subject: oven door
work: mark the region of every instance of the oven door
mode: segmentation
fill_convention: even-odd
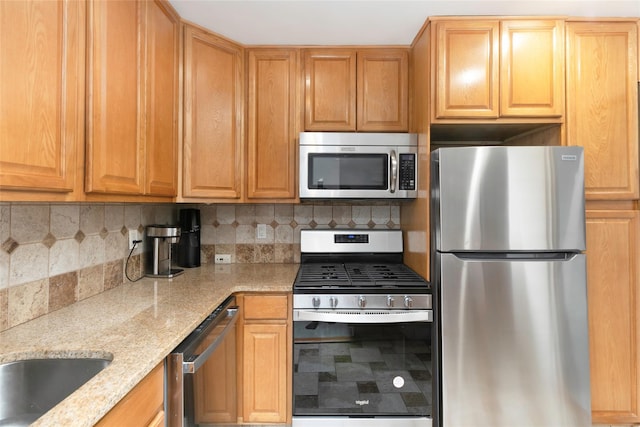
[[[429,426],[432,418],[432,310],[294,310],[294,323],[293,426],[319,426],[331,420],[332,425],[367,425],[388,425],[390,418],[394,419],[394,425],[409,426]]]

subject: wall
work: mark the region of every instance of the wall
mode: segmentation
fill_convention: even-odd
[[[65,203],[0,203],[0,331],[62,308],[127,282],[125,271],[126,260],[129,253],[127,229],[136,229],[142,233],[147,224],[175,224],[181,207],[195,207],[201,210],[202,263],[212,263],[214,254],[229,254],[233,263],[298,263],[300,258],[299,231],[304,228],[400,228],[400,207],[397,203],[380,202],[363,204],[340,203],[237,205],[113,204]],[[133,280],[142,274],[141,258],[144,244],[135,250],[126,270]],[[256,239],[257,224],[266,224],[266,239]]]

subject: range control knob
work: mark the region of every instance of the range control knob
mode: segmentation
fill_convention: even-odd
[[[315,309],[319,308],[320,304],[320,298],[318,297],[313,297],[312,300],[312,304]]]
[[[337,307],[338,303],[338,298],[334,296],[333,296],[331,297],[330,298],[330,304],[331,308],[335,309]]]
[[[366,298],[362,295],[358,297],[357,303],[359,308],[365,308],[366,304]]]
[[[413,307],[413,299],[409,296],[405,296],[404,299],[404,305],[406,308],[410,308]]]
[[[388,297],[387,295],[387,299],[386,303],[387,307],[392,308],[394,307],[395,303],[395,299],[394,297],[389,295]]]

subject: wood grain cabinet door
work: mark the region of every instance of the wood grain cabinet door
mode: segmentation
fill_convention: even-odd
[[[305,131],[356,131],[356,51],[351,49],[307,49],[304,54],[305,80]]]
[[[590,344],[592,410],[594,424],[629,424],[640,422],[640,377],[639,373],[640,351],[640,308],[639,304],[640,278],[640,215],[638,211],[588,211],[586,212],[587,250],[587,273]]]
[[[145,194],[163,196],[175,196],[177,192],[178,144],[178,108],[179,80],[178,76],[179,64],[179,40],[180,20],[178,15],[165,1],[155,0],[146,2],[147,13],[146,26],[147,56],[145,77],[146,81],[146,109],[145,162]]]
[[[296,195],[296,178],[298,126],[297,114],[298,108],[297,84],[298,80],[298,51],[294,49],[252,49],[248,54],[248,115],[247,160],[247,197],[251,199],[294,199]]]
[[[22,1],[0,1],[0,189],[18,189],[71,193],[76,186],[76,150],[83,141],[84,123],[84,56],[85,6],[83,2],[73,1],[54,1],[20,0]]]
[[[500,103],[500,116],[505,117],[534,117],[538,116],[559,117],[564,114],[565,72],[564,37],[564,22],[560,20],[507,20],[500,23],[501,35],[500,86],[501,90]]]
[[[408,51],[400,49],[368,49],[357,51],[357,130],[362,131],[389,131],[404,132],[408,131],[408,66],[409,60]]]
[[[244,327],[244,333],[243,356],[244,360],[243,373],[243,422],[274,423],[283,423],[287,421],[287,408],[286,401],[292,397],[287,396],[287,387],[289,364],[287,339],[288,341],[287,324],[258,324],[246,323]]]
[[[190,197],[233,199],[239,199],[242,195],[241,185],[243,173],[243,135],[242,131],[243,103],[243,71],[242,48],[226,40],[186,24],[184,38],[184,130],[183,153],[183,197]]]
[[[639,198],[638,129],[638,89],[637,74],[638,60],[637,55],[638,43],[637,26],[635,22],[567,22],[567,144],[585,147],[585,191],[587,200],[630,200]]]
[[[435,31],[434,57],[435,99],[434,118],[497,118],[499,114],[499,54],[499,20],[467,20],[463,21],[434,21]]]
[[[143,82],[145,36],[142,24],[145,13],[145,3],[136,1],[88,1],[88,84],[85,192],[136,194],[143,194],[143,175],[144,155],[143,136],[144,130],[139,113],[144,99]]]

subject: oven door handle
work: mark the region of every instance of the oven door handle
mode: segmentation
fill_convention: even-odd
[[[393,323],[424,322],[433,322],[433,310],[427,310],[334,310],[330,311],[326,310],[315,310],[295,309],[293,312],[293,321],[314,321],[340,323],[380,323],[378,324]]]
[[[209,340],[211,340],[199,354],[195,355],[188,360],[182,362],[183,373],[188,374],[193,374],[203,365],[218,346],[222,343],[226,336],[232,329],[237,320],[238,307],[231,307],[226,309],[227,314],[224,320],[217,324],[207,337],[204,338],[203,343]]]

